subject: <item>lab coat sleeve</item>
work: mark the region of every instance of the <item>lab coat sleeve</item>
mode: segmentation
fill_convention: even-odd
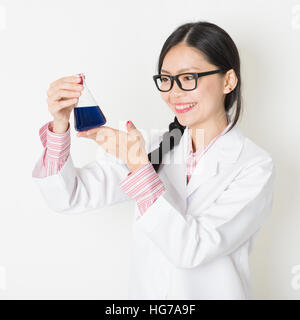
[[[228,255],[234,251],[258,231],[271,211],[273,200],[273,185],[275,174],[274,163],[269,155],[242,169],[233,181],[211,205],[192,215],[182,213],[173,207],[163,194],[148,208],[147,213],[139,218],[136,223],[138,227],[142,228],[147,235],[168,259],[171,263],[180,268],[193,268],[211,261],[222,256]]]
[[[44,177],[40,176],[43,166],[43,155],[38,160],[32,172],[32,178],[40,191],[48,207],[56,212],[70,214],[82,213],[91,210],[99,208],[132,199],[119,187],[118,183],[128,175],[129,171],[128,166],[107,153],[104,154],[100,162],[97,160],[89,163],[81,168],[78,168],[74,166],[71,154],[69,155],[67,160],[59,172],[53,175]]]

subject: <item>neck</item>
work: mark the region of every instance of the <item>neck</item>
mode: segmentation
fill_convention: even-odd
[[[217,117],[217,119],[211,119],[207,121],[197,125],[190,127],[189,128],[191,133],[192,139],[192,144],[193,152],[196,152],[203,149],[204,148],[218,135],[228,126],[228,122],[227,120],[226,113],[221,117]]]

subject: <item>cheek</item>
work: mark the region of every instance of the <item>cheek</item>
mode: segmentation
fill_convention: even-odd
[[[217,81],[202,81],[204,82],[199,85],[197,92],[197,96],[195,96],[196,99],[206,105],[208,105],[211,103],[215,104],[216,98],[218,101],[218,96],[220,95],[221,91],[220,83]]]
[[[170,98],[169,100],[169,94],[167,93],[160,92],[161,97],[168,105],[169,103]]]
[[[204,96],[205,95],[208,93],[212,92],[214,86],[213,82],[209,81],[210,80],[205,79],[206,81],[201,82],[198,88],[199,88],[199,92],[202,92]]]
[[[206,84],[206,92],[215,96],[221,92],[221,82],[219,81],[207,81]]]

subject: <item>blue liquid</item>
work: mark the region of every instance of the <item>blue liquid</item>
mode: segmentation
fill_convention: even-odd
[[[92,106],[90,107],[84,107],[74,108],[74,118],[75,130],[79,131],[83,131],[95,128],[103,125],[106,123],[106,119],[104,115],[101,111],[99,107],[100,106]]]

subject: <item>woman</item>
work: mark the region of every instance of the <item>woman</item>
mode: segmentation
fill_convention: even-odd
[[[39,130],[44,152],[34,168],[33,177],[49,207],[58,212],[77,213],[132,199],[136,201],[133,233],[135,238],[132,259],[129,298],[134,299],[252,299],[248,258],[259,230],[272,208],[275,171],[271,156],[242,133],[236,126],[241,110],[241,83],[239,54],[234,42],[224,30],[214,24],[206,22],[184,24],[176,29],[165,42],[159,58],[158,74],[153,77],[161,96],[175,115],[175,119],[169,126],[169,131],[164,134],[158,148],[152,146],[147,149],[143,136],[131,122],[126,133],[109,127],[97,128],[77,135],[93,139],[104,148],[106,157],[103,162],[93,162],[82,168],[75,168],[70,153],[70,133],[69,116],[82,90],[79,77],[66,77],[53,82],[48,91],[49,110],[54,119]],[[134,145],[138,147],[135,157],[128,156]],[[102,138],[107,135],[118,137],[109,141]],[[234,118],[230,113],[235,102],[236,106]],[[172,157],[180,161],[169,161]],[[118,163],[112,159],[122,159]]]

